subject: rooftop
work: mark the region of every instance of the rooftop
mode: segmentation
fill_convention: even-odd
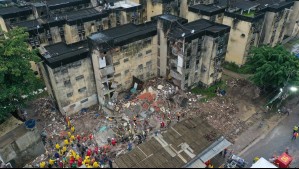
[[[30,20],[26,21],[23,21],[11,24],[12,27],[23,27],[27,28],[28,31],[35,29],[37,29],[41,27],[42,27],[40,23],[39,24],[38,20]]]
[[[51,45],[50,45],[43,47],[45,49],[40,48],[41,57],[46,63],[46,64],[52,68],[54,68],[83,59],[87,57],[88,55],[89,50],[88,46],[87,41],[81,41],[76,43],[68,45],[66,43],[62,42]]]
[[[214,36],[219,34],[217,33],[225,32],[229,32],[230,28],[230,27],[225,25],[219,24],[208,20],[202,19],[201,19],[182,25],[180,25],[172,29],[170,33],[170,36],[174,38],[180,38],[184,37],[187,40],[191,40],[203,35],[209,35]],[[193,33],[191,32],[194,31]]]
[[[86,8],[88,9],[83,9],[81,10],[64,13],[57,16],[58,15],[53,14],[53,17],[52,21],[55,17],[58,20],[65,20],[70,24],[76,24],[76,21],[80,20],[81,21],[87,22],[87,21],[99,19],[101,17],[107,17],[108,15],[109,14],[104,11],[101,11],[97,8]]]
[[[0,13],[0,17],[1,15],[4,19],[13,17],[18,16],[20,16],[32,14],[32,10],[31,8],[27,6],[25,7],[20,7],[13,6],[9,7],[1,8]]]
[[[156,35],[157,31],[156,24],[152,21],[153,22],[148,22],[144,24],[136,25],[131,23],[129,24],[122,25],[117,27],[102,31],[103,32],[92,34],[89,38],[95,46],[96,45],[100,45],[105,46],[104,48],[108,50],[110,48],[114,46],[121,45],[129,44],[129,43],[143,39]]]
[[[66,7],[71,6],[77,5],[81,4],[90,3],[90,0],[49,0],[46,2],[49,7],[49,9],[57,9]]]
[[[122,1],[114,2],[114,5],[109,7],[112,9],[121,8],[125,8],[123,9],[127,8],[130,8],[140,6],[140,4],[130,1],[124,0]]]
[[[174,168],[183,167],[188,162],[195,158],[199,154],[210,147],[215,141],[221,137],[219,133],[205,121],[201,117],[197,117],[192,119],[188,119],[176,124],[161,135],[156,136],[152,138],[147,142],[141,144],[128,153],[120,156],[114,162],[121,168],[143,168],[147,167],[152,168]],[[190,148],[184,149],[184,147],[189,147]],[[179,152],[180,156],[177,154]]]
[[[202,4],[198,4],[198,5],[191,6],[189,7],[189,11],[196,13],[198,13],[209,16],[215,15],[221,13],[225,11],[225,7],[223,6],[217,5],[219,4],[206,5]]]

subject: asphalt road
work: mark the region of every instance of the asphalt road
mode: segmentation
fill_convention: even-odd
[[[299,105],[298,105],[294,107],[294,108],[288,117],[287,117],[279,123],[279,125],[274,128],[271,132],[266,135],[265,135],[249,149],[241,155],[249,164],[250,167],[255,156],[264,157],[265,159],[269,159],[273,154],[279,155],[283,153],[286,149],[287,148],[289,149],[289,153],[294,159],[291,165],[292,168],[298,168],[299,166],[299,137],[296,141],[291,141],[292,133],[294,125],[299,124]]]

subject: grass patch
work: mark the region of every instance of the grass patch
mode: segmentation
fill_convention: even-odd
[[[243,66],[239,67],[239,66],[232,62],[225,62],[223,66],[225,69],[238,73],[243,74],[250,74],[250,72]]]
[[[199,101],[204,102],[205,102],[210,99],[216,97],[217,95],[215,91],[216,91],[218,87],[222,90],[224,89],[225,91],[227,88],[227,86],[224,81],[219,81],[221,82],[218,82],[212,86],[208,87],[209,88],[201,87],[197,87],[191,90],[191,91],[193,94],[202,95],[205,97],[199,100]]]
[[[254,17],[255,15],[255,11],[249,11],[251,12],[245,11],[243,11],[242,15],[248,17]],[[240,14],[241,14],[241,13],[240,12]]]

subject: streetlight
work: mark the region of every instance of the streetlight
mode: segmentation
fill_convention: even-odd
[[[293,86],[289,88],[291,90],[289,91],[296,92],[298,91],[298,88]]]

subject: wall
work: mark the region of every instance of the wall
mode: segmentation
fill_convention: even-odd
[[[151,19],[151,17],[162,14],[163,10],[163,4],[161,3],[157,3],[153,4],[152,1],[153,0],[147,0],[147,21],[150,21]]]
[[[54,27],[51,27],[50,30],[52,37],[52,41],[53,43],[57,43],[62,41],[59,28],[58,26]]]
[[[113,97],[114,94],[131,88],[133,80],[133,76],[145,81],[156,76],[157,74],[157,62],[156,64],[157,57],[155,47],[156,49],[154,38],[156,41],[156,37],[151,37],[146,39],[140,40],[121,47],[117,47],[107,52],[103,52],[96,50],[92,50],[92,58],[94,69],[97,89],[99,102],[103,105],[107,104]],[[106,65],[100,68],[99,58],[104,58],[106,62]],[[113,88],[111,84],[116,84]]]
[[[204,38],[203,45],[202,60],[202,64],[201,68],[206,71],[201,71],[200,76],[200,80],[205,86],[209,86],[210,84],[214,82],[212,77],[210,76],[213,72],[214,74],[214,68],[212,60],[215,58],[216,52],[217,51],[216,46],[212,37],[206,36]]]
[[[164,38],[167,36],[163,29],[163,21],[159,20],[157,29],[158,37],[156,37],[160,39],[160,45],[157,47],[161,50],[160,51],[157,58],[159,61],[158,60],[159,75],[162,76],[166,77],[167,73],[167,60],[168,56],[167,52],[168,48],[167,43],[167,38]]]
[[[243,65],[246,61],[246,48],[248,41],[248,36],[251,28],[251,24],[252,23],[239,20],[234,28],[233,23],[234,18],[224,16],[223,20],[223,24],[231,27],[229,39],[228,44],[227,53],[225,59],[228,62],[233,62],[237,64],[238,65]],[[243,33],[245,36],[246,37],[241,37],[242,35]]]
[[[263,44],[267,44],[270,43],[270,40],[273,33],[274,24],[274,20],[275,14],[274,12],[267,12],[265,16],[265,22],[262,32],[263,30],[263,36],[261,37],[261,41]]]
[[[0,18],[0,24],[1,30],[2,30],[6,32],[8,31],[4,20],[1,16]]]
[[[197,20],[201,18],[199,14],[189,11],[186,16],[186,20],[187,18],[189,22],[191,22]]]
[[[293,7],[292,6],[292,11],[290,15],[289,22],[289,24],[287,26],[287,30],[286,35],[290,36],[294,36],[298,35],[299,31],[298,30],[299,26],[297,22],[299,19],[299,1],[295,1]]]
[[[79,111],[83,108],[88,107],[97,103],[96,95],[96,91],[93,71],[91,62],[91,58],[86,58],[79,61],[73,63],[65,65],[60,69],[60,67],[54,69],[54,70],[48,67],[50,80],[53,88],[54,92],[60,111],[64,113],[65,112],[71,114],[75,113]],[[86,91],[81,92],[78,90],[83,88],[86,87]],[[83,78],[77,79],[78,77],[83,75]],[[86,99],[89,99],[85,102],[80,102]],[[70,84],[66,82],[70,80]],[[67,85],[64,84],[67,83]]]
[[[64,27],[65,32],[65,36],[66,44],[70,44],[80,41],[80,39],[78,33],[77,25],[67,25],[67,23]]]
[[[38,156],[45,152],[45,149],[43,144],[41,140],[39,131],[36,128],[32,131],[26,129],[24,124],[22,124],[5,135],[1,137],[0,138],[0,154],[3,159],[4,162],[6,163],[10,162],[11,163],[13,167],[22,167],[27,163],[34,159]]]

